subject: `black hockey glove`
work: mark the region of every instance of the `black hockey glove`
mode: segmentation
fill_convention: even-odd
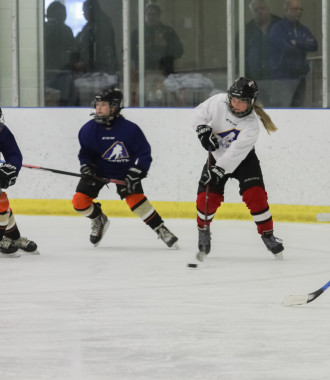
[[[14,185],[16,183],[17,175],[17,171],[16,167],[10,164],[6,163],[7,164],[2,164],[0,167],[0,188],[6,189],[10,186]]]
[[[201,142],[203,147],[207,150],[215,151],[215,150],[219,148],[219,144],[217,139],[215,135],[212,133],[212,129],[210,126],[206,125],[199,125],[196,130],[198,137],[199,138]]]
[[[224,175],[225,170],[220,167],[215,165],[212,165],[209,170],[207,170],[203,171],[200,181],[199,180],[200,184],[205,186],[210,183],[212,182],[213,185],[219,185],[225,174]]]
[[[127,187],[127,190],[128,194],[141,193],[143,192],[142,187],[141,181],[146,175],[144,171],[139,168],[135,166],[129,168],[128,172],[126,175],[125,179]]]
[[[95,177],[97,173],[96,172],[96,168],[94,165],[90,164],[84,164],[80,166],[80,171],[82,175],[82,181],[86,184],[92,185],[91,184],[95,183]]]

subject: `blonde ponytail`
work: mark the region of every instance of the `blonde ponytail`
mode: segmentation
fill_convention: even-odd
[[[270,135],[270,132],[274,132],[278,129],[273,122],[270,117],[264,110],[260,104],[254,102],[253,109],[260,118],[265,128]]]

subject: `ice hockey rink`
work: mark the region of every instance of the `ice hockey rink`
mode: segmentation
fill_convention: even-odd
[[[330,280],[330,250],[329,223],[306,224],[276,223],[275,234],[285,241],[284,261],[275,260],[266,250],[251,221],[215,220],[212,226],[212,252],[207,260],[196,269],[187,269],[187,263],[194,262],[197,240],[195,220],[169,219],[165,224],[179,236],[180,250],[169,249],[137,218],[113,218],[106,235],[97,249],[89,244],[89,220],[78,217],[30,216],[16,215],[22,233],[38,243],[41,256],[25,255],[15,259],[1,258],[0,297],[0,380],[7,380],[134,380],[181,380],[190,379],[225,380],[330,379],[330,293],[325,292],[314,301],[303,306],[283,307],[282,300],[286,295],[311,293]]]

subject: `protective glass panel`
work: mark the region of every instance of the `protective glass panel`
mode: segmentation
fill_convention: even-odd
[[[113,85],[119,86],[122,70],[122,57],[120,53],[122,49],[122,6],[121,1],[110,2],[106,0],[79,0],[51,1],[45,0],[44,47],[45,91],[45,106],[89,106],[96,92],[105,87]]]
[[[152,2],[130,2],[131,50],[131,106],[160,107],[190,107],[198,104],[213,94],[226,90],[227,84],[227,52],[226,15],[226,0],[160,0]],[[144,6],[140,11],[143,15],[143,25],[139,25],[138,18],[140,5]],[[143,26],[144,39],[140,42],[141,30]]]
[[[250,0],[244,2],[244,11],[245,15],[244,28],[240,23],[237,28],[236,49],[238,75],[245,75],[257,81],[259,88],[259,99],[266,107],[322,107],[322,15],[322,2],[318,0],[313,0],[301,2],[297,0],[285,1],[269,0]],[[245,41],[244,48],[240,41]]]

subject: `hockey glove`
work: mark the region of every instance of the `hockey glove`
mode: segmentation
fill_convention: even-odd
[[[14,185],[16,183],[17,175],[16,167],[10,164],[6,163],[7,164],[2,164],[0,167],[0,188],[6,189],[10,186]]]
[[[211,165],[210,169],[206,170],[203,172],[200,180],[200,184],[205,186],[210,183],[212,182],[213,185],[219,185],[221,181],[224,177],[224,169],[215,165]]]
[[[94,165],[90,164],[84,164],[80,166],[80,171],[82,175],[82,181],[86,184],[93,184],[95,181],[94,177],[96,176],[96,168]]]
[[[129,168],[128,172],[126,175],[125,179],[127,187],[127,190],[128,194],[141,193],[143,192],[142,187],[141,180],[146,176],[144,172],[139,168],[135,166]]]
[[[212,129],[210,126],[206,125],[199,125],[196,130],[198,137],[201,142],[202,146],[207,150],[215,151],[215,150],[219,148],[219,144],[217,139],[215,135],[212,133]]]

